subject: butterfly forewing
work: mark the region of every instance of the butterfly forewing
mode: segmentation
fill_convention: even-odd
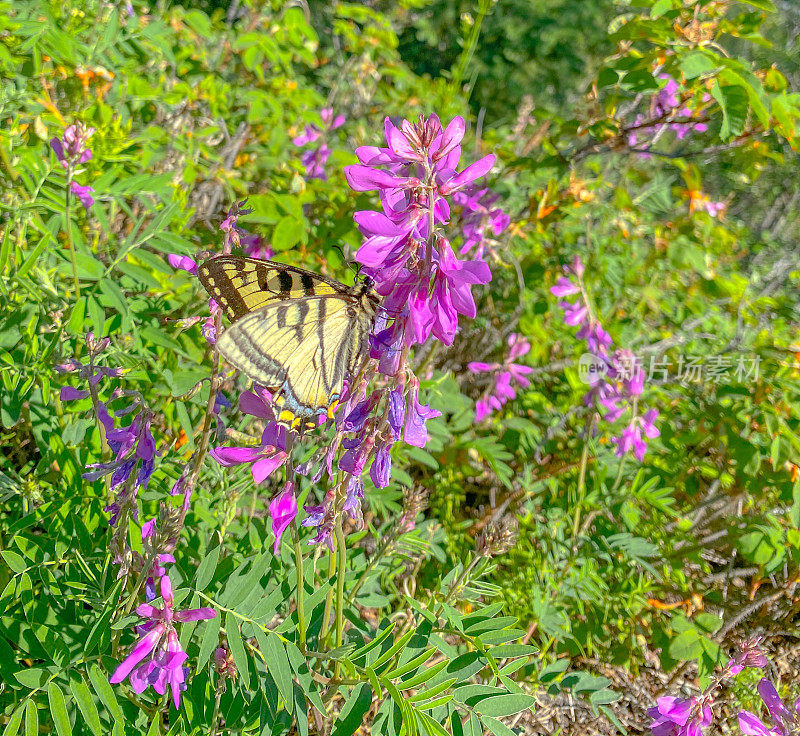
[[[315,426],[315,416],[332,411],[341,393],[345,378],[358,370],[366,356],[369,336],[376,314],[378,298],[363,284],[352,288],[309,272],[269,261],[223,256],[204,262],[198,269],[199,277],[209,294],[216,299],[232,322],[231,326],[219,336],[217,346],[226,360],[256,382],[274,390],[278,420],[293,428]]]
[[[303,296],[318,296],[347,290],[343,285],[308,271],[276,262],[233,256],[219,256],[203,262],[198,268],[198,277],[210,296],[216,300],[229,320],[233,322],[273,301],[292,299]]]

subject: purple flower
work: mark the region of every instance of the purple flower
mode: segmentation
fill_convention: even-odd
[[[384,488],[389,485],[391,477],[391,457],[390,452],[391,444],[387,442],[378,443],[373,462],[370,468],[370,476],[376,488]]]
[[[280,544],[281,535],[298,514],[298,508],[296,499],[294,495],[294,484],[290,481],[285,484],[280,494],[274,498],[269,507],[270,514],[272,521],[272,528],[275,539],[273,552],[277,555]]]
[[[649,727],[653,736],[702,736],[702,728],[710,724],[713,718],[710,708],[696,699],[687,700],[670,696],[664,696],[657,699],[657,706],[648,709],[648,715],[654,719]]]
[[[300,147],[319,141],[317,146],[306,151],[301,155],[301,160],[306,170],[306,178],[328,179],[325,167],[331,151],[326,142],[326,137],[328,133],[344,124],[346,119],[343,115],[337,115],[334,119],[332,108],[325,108],[319,112],[325,126],[323,130],[314,125],[307,126],[301,134],[292,139],[294,145]]]
[[[772,682],[766,678],[762,678],[757,686],[757,690],[767,708],[771,724],[767,725],[753,713],[746,711],[740,712],[738,718],[741,731],[748,736],[790,736],[797,732],[797,727],[800,722],[800,697],[795,701],[794,713],[784,704]]]
[[[491,414],[493,410],[501,408],[506,402],[516,397],[516,391],[512,384],[512,380],[520,386],[526,387],[531,383],[527,377],[534,369],[511,361],[526,354],[530,351],[530,343],[523,337],[515,333],[511,333],[507,341],[509,352],[503,364],[493,364],[481,362],[470,362],[466,367],[472,372],[477,374],[486,372],[494,374],[494,381],[483,397],[476,402],[476,411],[475,422],[479,423]]]
[[[92,158],[92,151],[86,145],[88,139],[94,132],[94,128],[85,126],[81,123],[70,125],[65,129],[61,139],[55,137],[50,140],[50,146],[65,169],[87,162]]]
[[[567,296],[580,293],[580,288],[574,284],[567,278],[562,276],[558,280],[556,284],[550,290],[555,296],[560,297]]]
[[[653,438],[660,436],[660,431],[655,427],[654,422],[658,415],[657,409],[651,409],[642,416],[634,418],[619,437],[611,438],[617,446],[616,454],[620,458],[628,452],[632,451],[637,460],[642,461],[647,447],[644,437]]]
[[[421,405],[418,400],[418,383],[415,378],[411,385],[411,389],[406,416],[407,418],[405,426],[404,439],[406,443],[423,449],[427,445],[428,436],[425,422],[429,419],[441,416],[441,412],[432,409],[427,405]]]
[[[256,483],[262,483],[287,461],[288,455],[286,451],[287,431],[285,427],[273,422],[266,426],[263,432],[260,445],[256,447],[218,447],[210,449],[209,454],[224,467],[229,467],[242,464],[252,464],[251,470],[253,478]]]
[[[184,270],[193,275],[196,275],[198,266],[197,262],[192,257],[176,254],[168,254],[168,261],[170,265],[177,270]]]
[[[164,607],[160,608],[149,604],[140,604],[136,610],[138,616],[149,619],[138,627],[143,635],[109,679],[112,684],[117,684],[129,677],[131,686],[136,693],[141,693],[151,684],[157,693],[163,695],[170,688],[176,709],[180,707],[180,692],[186,688],[185,681],[187,671],[183,666],[188,656],[181,647],[175,628],[175,623],[204,620],[216,617],[216,612],[210,608],[189,609],[181,611],[173,611],[174,600],[169,576],[165,574],[160,581],[160,589]]]
[[[755,636],[743,642],[728,663],[727,668],[731,674],[736,675],[746,668],[763,668],[767,666],[768,660],[764,652],[760,647],[760,643],[763,637],[759,636]]]
[[[83,186],[74,181],[70,182],[70,189],[73,194],[77,196],[84,208],[88,210],[94,202],[94,198],[91,196],[94,190],[90,185]]]

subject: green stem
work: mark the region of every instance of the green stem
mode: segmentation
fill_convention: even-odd
[[[322,651],[327,635],[329,626],[331,609],[332,605],[333,589],[330,589],[327,594],[323,618],[319,638],[319,643],[318,648]],[[332,579],[336,571],[336,554],[329,552],[328,580]]]
[[[306,652],[306,626],[304,606],[304,575],[303,556],[297,520],[295,519],[291,526],[291,531],[294,547],[297,581],[297,597],[298,631],[298,642],[300,650],[304,655]]]
[[[214,707],[211,721],[210,736],[217,736],[218,733],[219,713],[221,698],[223,691],[222,683],[224,682],[222,676],[219,676],[221,681],[217,684]]]
[[[478,11],[477,16],[470,31],[469,36],[453,72],[452,81],[452,89],[458,92],[470,61],[474,55],[477,45],[482,24],[490,8],[491,0],[480,0],[478,4]]]
[[[573,546],[577,537],[582,506],[585,496],[585,482],[589,453],[589,438],[593,424],[594,416],[590,415],[585,427],[584,438],[584,442],[581,457],[577,489],[577,493],[576,506],[574,514],[572,536]]]
[[[336,591],[336,647],[340,647],[343,642],[344,621],[343,616],[344,582],[346,570],[346,554],[345,539],[342,527],[342,519],[340,514],[337,520],[335,529],[336,545],[336,550],[338,558],[337,584]],[[336,660],[334,672],[334,678],[338,678],[340,674],[341,663]]]
[[[65,195],[65,226],[68,246],[70,253],[73,276],[76,293],[76,302],[80,297],[80,287],[77,269],[77,265],[75,249],[72,233],[71,208],[71,192],[72,172],[69,168],[67,176],[67,181]]]
[[[360,576],[355,585],[349,594],[347,600],[348,604],[352,604],[358,592],[366,580],[370,572],[375,568],[377,564],[391,549],[397,538],[396,534],[394,533],[386,536]]]

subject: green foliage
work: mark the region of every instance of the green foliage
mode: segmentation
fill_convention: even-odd
[[[666,673],[689,660],[703,684],[744,633],[788,630],[800,556],[800,381],[797,334],[796,168],[800,107],[796,41],[770,2],[704,4],[654,0],[616,10],[608,3],[373,3],[156,3],[149,9],[124,3],[0,1],[0,392],[0,724],[4,734],[265,733],[508,734],[525,725],[536,698],[577,697],[592,716],[625,733],[618,689],[598,662],[636,672],[658,660]],[[254,485],[248,474],[202,461],[171,572],[178,608],[213,607],[215,618],[180,625],[190,673],[180,711],[153,691],[108,682],[131,643],[147,554],[139,528],[163,508],[178,509],[168,491],[213,439],[255,444],[263,427],[232,407],[210,412],[209,354],[202,323],[209,311],[194,278],[169,266],[166,256],[220,251],[220,225],[230,204],[247,198],[251,213],[239,223],[261,235],[280,260],[341,278],[362,239],[351,216],[373,201],[348,189],[341,171],[359,145],[374,145],[385,116],[464,115],[475,114],[463,149],[498,153],[495,188],[511,227],[485,239],[493,277],[451,350],[423,349],[413,358],[426,401],[442,412],[424,449],[397,444],[389,488],[367,488],[365,525],[349,527],[344,557],[310,546],[310,530],[293,526],[274,555],[268,508],[279,484]],[[576,254],[586,263],[587,298],[614,341],[670,374],[648,380],[641,406],[659,408],[658,429],[642,462],[614,453],[624,422],[607,423],[586,408],[577,360],[584,349],[549,290]],[[151,483],[139,496],[142,518],[124,522],[132,545],[123,577],[104,508],[113,498],[105,480],[83,480],[87,466],[109,460],[97,401],[119,407],[136,394],[151,408],[160,457]],[[503,364],[510,332],[530,341],[531,383],[485,421],[475,423],[475,402],[493,392],[492,378],[467,370],[469,361]],[[86,398],[60,401],[59,389],[87,385],[53,370],[72,358],[87,361],[87,333],[111,339],[98,364],[126,372],[100,382]],[[308,126],[324,127],[320,110],[329,106],[348,123],[326,133],[328,179],[310,178],[292,139]],[[67,172],[47,143],[75,122],[93,127],[91,159]],[[430,509],[412,532],[399,524],[408,490],[430,495]],[[719,370],[689,381],[675,376],[690,358]],[[663,110],[664,74],[675,80],[680,106]],[[236,676],[222,675],[214,653],[221,646],[230,654]],[[69,191],[73,181],[95,189],[88,209]],[[491,547],[513,522],[520,528],[516,544]],[[305,478],[299,500],[314,504],[315,485]],[[237,383],[226,376],[221,392],[235,399]]]

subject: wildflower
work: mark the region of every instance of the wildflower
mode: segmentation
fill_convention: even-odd
[[[711,217],[715,218],[724,212],[726,205],[723,201],[716,202],[711,201],[709,197],[702,192],[691,189],[687,191],[690,199],[689,206],[690,213],[700,210],[705,210]]]
[[[216,612],[210,608],[189,609],[181,611],[173,611],[174,600],[169,576],[165,574],[160,578],[160,592],[165,607],[161,608],[146,603],[138,606],[135,613],[148,620],[138,627],[142,636],[109,679],[112,684],[118,684],[128,677],[135,693],[141,693],[150,685],[161,696],[170,687],[175,708],[180,708],[180,692],[186,689],[186,680],[189,670],[184,666],[187,656],[180,643],[174,623],[204,620],[216,617]]]
[[[273,533],[275,537],[274,548],[274,554],[278,553],[282,534],[296,516],[298,511],[297,502],[293,492],[294,488],[294,484],[290,481],[288,481],[281,492],[270,504],[269,509],[272,522]]]
[[[491,246],[490,234],[496,238],[510,225],[510,218],[501,208],[492,206],[497,202],[499,196],[488,188],[478,189],[474,186],[465,190],[454,193],[453,202],[462,207],[461,224],[461,229],[464,241],[460,252],[463,254],[474,248],[477,256],[482,258]],[[492,255],[497,257],[497,253],[492,251]]]
[[[54,137],[49,141],[51,147],[64,168],[68,169],[88,161],[92,158],[92,152],[87,145],[88,138],[94,133],[94,128],[84,126],[81,122],[69,126],[65,129],[61,139]]]
[[[509,352],[503,364],[492,364],[481,362],[470,362],[467,366],[468,370],[476,374],[483,373],[490,373],[494,375],[494,383],[476,403],[476,423],[480,422],[495,410],[501,408],[507,401],[516,397],[516,392],[512,385],[512,380],[522,387],[526,387],[531,383],[527,377],[534,368],[512,362],[517,358],[527,354],[530,350],[530,343],[523,337],[515,333],[511,333],[507,341]]]
[[[731,674],[736,675],[740,673],[744,668],[753,667],[763,668],[767,666],[768,662],[767,657],[759,645],[763,637],[759,636],[754,636],[742,643],[735,654],[728,662],[727,667]]]
[[[634,417],[619,437],[612,438],[612,442],[617,446],[616,455],[621,457],[631,450],[638,461],[643,461],[647,446],[644,437],[651,438],[659,437],[660,433],[654,422],[658,415],[657,409],[651,409],[642,416]]]
[[[325,166],[330,155],[331,151],[326,142],[327,133],[334,130],[344,124],[346,119],[343,115],[338,115],[334,118],[332,108],[325,108],[319,112],[325,126],[323,130],[315,125],[308,125],[303,132],[292,140],[295,146],[301,147],[319,141],[319,145],[303,152],[301,160],[306,170],[306,177],[327,180],[327,174],[325,170]]]
[[[404,439],[407,444],[422,448],[427,444],[428,435],[426,425],[427,420],[433,418],[441,416],[441,412],[432,409],[427,405],[421,405],[418,400],[418,381],[413,380],[409,397],[409,401],[407,406]]]
[[[176,270],[184,270],[193,275],[196,275],[198,266],[197,262],[191,257],[178,254],[168,254],[168,263]]]
[[[762,678],[757,686],[757,690],[768,710],[770,725],[768,725],[754,714],[748,711],[741,711],[738,716],[739,726],[743,734],[750,736],[791,736],[796,733],[800,722],[800,697],[796,700],[793,712],[784,704],[772,682],[766,678]]]
[[[611,352],[613,341],[592,311],[583,282],[584,265],[576,255],[571,265],[564,268],[566,276],[560,277],[550,292],[559,297],[580,295],[578,301],[572,302],[562,299],[558,304],[564,311],[565,324],[579,327],[577,337],[584,340],[599,369],[581,377],[591,387],[582,400],[585,406],[597,405],[602,411],[603,419],[611,424],[630,411],[631,416],[627,425],[617,437],[611,437],[620,458],[630,451],[641,463],[647,448],[646,438],[658,437],[660,433],[654,423],[659,411],[652,409],[639,416],[638,409],[638,398],[644,391],[645,374],[631,350],[621,349]],[[486,407],[480,406],[482,414],[487,411]]]
[[[284,464],[288,456],[286,449],[286,428],[275,423],[270,423],[263,431],[260,445],[256,447],[217,447],[210,450],[209,454],[223,466],[228,467],[244,464],[252,464],[251,470],[253,478],[256,483],[262,483],[280,467]]]
[[[70,182],[70,190],[79,200],[86,210],[88,210],[94,202],[93,194],[94,190],[90,185],[83,186],[74,181]]]
[[[702,736],[702,730],[714,720],[709,706],[699,698],[685,699],[669,696],[664,696],[657,699],[657,705],[647,710],[649,716],[654,719],[649,727],[653,736]]]

